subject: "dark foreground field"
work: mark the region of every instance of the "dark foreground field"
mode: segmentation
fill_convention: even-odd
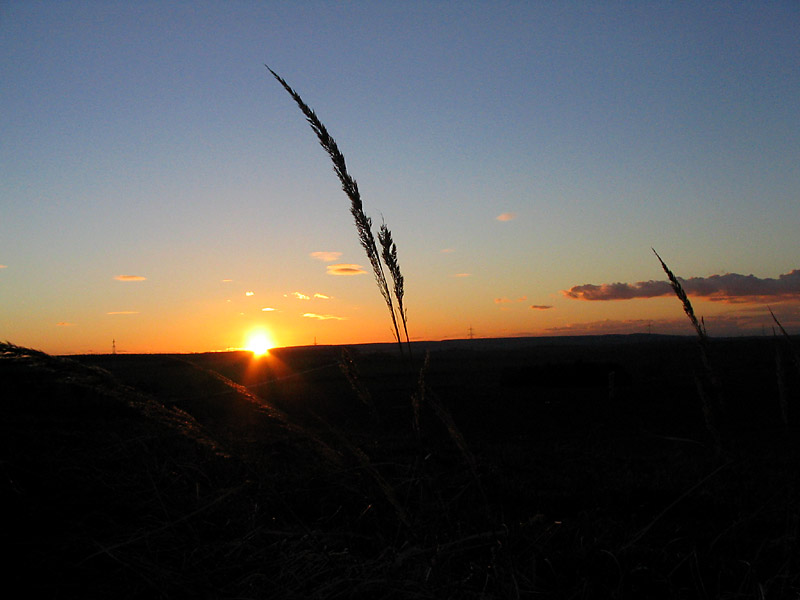
[[[392,347],[314,347],[278,350],[258,361],[246,353],[53,357],[5,344],[0,348],[3,526],[5,589],[23,586],[20,596],[72,598],[797,598],[800,593],[800,439],[800,389],[795,354],[785,339],[716,340],[712,348],[716,376],[724,405],[715,412],[720,445],[707,427],[697,383],[707,377],[693,339],[645,337],[484,340],[431,344],[428,366],[421,369],[426,348],[416,345],[413,367],[402,361]]]

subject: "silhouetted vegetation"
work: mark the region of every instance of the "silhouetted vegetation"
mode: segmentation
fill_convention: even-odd
[[[421,381],[409,376],[406,362],[379,347],[350,347],[351,370],[342,370],[339,347],[276,349],[270,357],[254,360],[249,353],[174,355],[53,357],[11,345],[2,346],[3,496],[10,500],[5,527],[12,584],[47,597],[384,598],[794,598],[800,590],[800,558],[796,538],[800,520],[797,405],[800,377],[791,364],[788,336],[780,347],[786,361],[782,383],[790,403],[784,420],[775,368],[775,339],[713,339],[714,361],[727,398],[725,450],[720,454],[704,422],[693,378],[704,371],[691,338],[610,336],[606,338],[451,342],[415,347],[417,357],[430,353]]]
[[[401,273],[397,256],[397,249],[388,226],[383,223],[379,231],[379,239],[382,249],[379,253],[372,230],[372,221],[363,210],[363,204],[357,182],[348,172],[345,159],[337,144],[313,110],[304,102],[300,96],[287,82],[271,69],[267,67],[270,72],[289,94],[303,113],[323,148],[332,160],[334,171],[340,181],[343,190],[351,202],[351,213],[354,219],[359,240],[370,262],[377,285],[390,313],[394,334],[401,353],[403,349],[398,322],[398,316],[403,326],[407,344],[410,352],[410,341],[408,335],[406,310],[403,303],[404,293],[404,279]],[[390,288],[384,270],[389,270],[394,285]]]

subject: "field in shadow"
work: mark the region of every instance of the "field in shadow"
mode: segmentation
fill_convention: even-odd
[[[61,598],[796,598],[800,590],[800,555],[796,541],[800,519],[798,412],[800,384],[787,341],[762,338],[713,340],[713,359],[725,402],[719,451],[706,428],[696,380],[702,373],[695,339],[651,336],[489,340],[414,344],[414,365],[397,356],[396,346],[282,348],[259,360],[244,352],[183,355],[99,355],[59,358],[5,344],[0,358],[4,534],[10,580],[28,593]]]

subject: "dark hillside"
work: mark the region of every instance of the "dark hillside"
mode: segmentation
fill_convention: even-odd
[[[55,357],[7,344],[0,355],[2,450],[5,546],[11,550],[10,581],[34,595],[65,598],[796,598],[800,588],[800,447],[797,409],[800,383],[787,340],[713,340],[713,362],[725,408],[719,415],[720,448],[708,430],[697,384],[705,376],[692,338],[614,338],[468,341],[416,345],[413,368],[382,347],[312,347],[279,349],[257,361],[248,353]]]

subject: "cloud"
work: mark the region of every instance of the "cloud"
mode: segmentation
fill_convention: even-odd
[[[454,253],[455,251],[455,249],[451,248],[446,248],[441,250],[441,253]]]
[[[796,269],[788,273],[779,275],[777,279],[773,278],[759,278],[752,275],[743,275],[735,273],[705,277],[679,278],[682,286],[689,296],[704,298],[714,302],[735,303],[762,302],[800,299],[800,270]],[[674,293],[668,281],[652,280],[633,284],[617,283],[598,285],[588,284],[576,286],[561,292],[568,298],[591,301],[625,300],[636,298],[649,298],[672,295]]]
[[[617,283],[599,285],[587,284],[573,287],[568,290],[562,290],[562,294],[573,299],[593,301],[620,300],[638,298],[649,298],[663,296],[674,293],[668,281],[651,280],[646,282],[639,282],[635,284]]]
[[[504,222],[510,221],[516,218],[516,213],[506,212],[508,213],[503,213],[494,218],[499,221]]]
[[[550,327],[545,332],[557,335],[593,335],[645,333],[694,336],[694,331],[688,319],[681,317],[673,319],[658,319],[654,320],[642,319],[617,320],[609,319],[599,321],[571,323],[565,325]],[[767,310],[762,307],[756,310],[736,309],[736,314],[729,314],[705,316],[704,321],[710,334],[720,336],[730,335],[761,334],[771,331],[772,319]],[[800,310],[787,305],[779,317],[784,325],[794,329],[800,326]]]
[[[346,320],[346,318],[327,314],[304,313],[303,317],[316,319],[321,320]]]
[[[70,327],[75,325],[74,323],[68,322],[60,322],[56,323],[56,326],[63,327]]]
[[[335,264],[327,266],[327,273],[331,275],[338,275],[349,276],[358,275],[366,273],[360,265],[354,264]]]
[[[523,302],[527,299],[525,295],[515,300],[510,299],[505,297],[495,298],[494,301],[496,304],[513,303],[518,302],[516,303]]]
[[[222,279],[221,281],[224,283],[228,283],[234,281],[231,279]]]
[[[326,262],[331,262],[337,260],[342,254],[341,252],[327,251],[319,251],[310,253],[310,257]]]
[[[546,310],[551,309],[554,307],[551,305],[531,305],[530,308],[534,310]]]
[[[285,294],[284,297],[293,297],[299,300],[311,300],[312,296],[296,291],[289,294]],[[329,300],[331,297],[324,294],[318,293],[313,294],[313,299]]]
[[[277,310],[274,308],[269,307],[265,307],[260,310],[263,312],[271,312]]]
[[[4,265],[0,264],[0,269],[4,269],[7,268],[7,265]]]
[[[147,279],[143,276],[133,275],[118,275],[114,277],[115,280],[127,282],[136,281],[143,281]]]
[[[128,315],[139,314],[139,311],[111,311],[113,312],[108,312],[105,314],[110,315]]]
[[[457,273],[452,275],[454,277],[461,278],[465,277],[469,277],[473,274],[469,273]]]
[[[245,296],[250,297],[254,295],[254,292],[250,291],[246,291],[245,294]]]
[[[544,329],[549,333],[575,335],[626,334],[651,332],[678,334],[685,334],[689,332],[688,320],[684,319],[654,321],[643,319],[620,320],[606,319],[606,320],[568,324],[561,326],[556,326]]]

